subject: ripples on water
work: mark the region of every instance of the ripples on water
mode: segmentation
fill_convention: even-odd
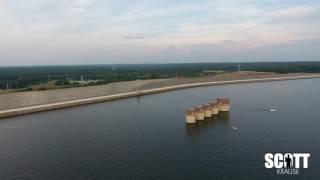
[[[320,117],[319,105],[320,79],[314,79],[303,80],[204,87],[177,91],[79,107],[18,117],[0,121],[0,179],[147,179],[286,179],[319,179],[320,147],[319,137]],[[311,152],[310,168],[303,171],[301,176],[277,176],[273,170],[264,169],[264,156],[266,152]],[[230,96],[232,103],[232,112],[192,125],[185,125],[184,120],[185,109],[209,102],[220,96]],[[277,112],[267,112],[271,108],[279,109]],[[237,132],[232,130],[233,126],[238,128]]]

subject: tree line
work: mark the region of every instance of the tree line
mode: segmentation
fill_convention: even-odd
[[[88,65],[66,66],[36,66],[14,67],[0,67],[0,89],[14,89],[27,88],[33,85],[45,84],[49,82],[55,82],[57,86],[80,86],[76,81],[96,80],[89,83],[86,85],[107,84],[113,82],[134,80],[139,79],[146,79],[169,78],[178,76],[189,77],[198,77],[204,75],[203,71],[227,71],[225,72],[237,71],[240,64],[241,70],[246,71],[271,72],[280,73],[295,73],[299,72],[312,73],[320,72],[320,62],[253,62],[249,63],[190,63],[168,64],[136,64],[114,65]]]

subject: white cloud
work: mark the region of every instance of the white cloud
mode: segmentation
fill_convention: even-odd
[[[319,7],[309,5],[311,6],[295,6],[284,9],[280,9],[280,10],[273,11],[267,14],[269,16],[276,18],[296,18],[305,17],[310,15],[318,11],[319,11]]]
[[[137,61],[142,59],[149,60],[160,58],[169,58],[182,54],[173,52],[183,52],[181,57],[200,57],[209,56],[213,47],[215,54],[219,54],[219,57],[229,59],[231,54],[238,52],[250,52],[250,49],[262,48],[278,44],[284,44],[297,39],[313,39],[320,38],[319,3],[289,3],[285,4],[273,3],[269,5],[261,4],[262,1],[244,0],[240,1],[232,0],[228,1],[218,0],[214,1],[208,0],[201,1],[159,0],[150,1],[146,0],[63,0],[59,1],[47,0],[18,0],[0,1],[0,63],[4,59],[12,59],[11,63],[50,63],[49,60],[56,58],[61,59],[61,63],[74,61],[83,63],[87,59],[104,59],[108,59],[107,63],[111,59],[129,63],[133,60]],[[272,2],[265,0],[266,4]],[[315,50],[313,54],[319,54]]]

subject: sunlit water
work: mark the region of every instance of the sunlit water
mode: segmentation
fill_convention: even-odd
[[[320,175],[320,79],[301,80],[217,86],[189,89],[122,100],[23,116],[0,121],[0,179],[137,179],[141,180],[162,179],[293,179],[319,179]],[[264,156],[265,152],[310,152],[311,156],[308,169],[302,169],[300,175],[293,175],[281,176],[276,174],[274,169],[265,169],[264,164]],[[231,112],[216,118],[207,120],[194,126],[186,126],[184,114],[186,109],[194,106],[204,104],[220,96],[227,96],[231,98],[232,104]],[[270,108],[279,110],[276,112],[267,112]],[[233,131],[232,127],[238,127],[237,131]]]

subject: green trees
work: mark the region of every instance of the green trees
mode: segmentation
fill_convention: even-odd
[[[204,71],[224,71],[229,72],[238,70],[238,65],[241,64],[241,70],[246,71],[274,72],[279,73],[305,72],[310,73],[320,72],[320,62],[247,62],[243,63],[192,63],[170,64],[144,64],[110,65],[65,66],[51,66],[7,67],[0,67],[0,89],[6,89],[7,87],[10,89],[27,88],[34,85],[45,84],[49,82],[55,82],[54,85],[71,87],[84,85],[76,82],[81,80],[88,81],[93,81],[87,85],[107,84],[112,82],[136,80],[137,78],[142,79],[172,78],[177,76],[190,77],[197,77],[205,75]]]
[[[56,86],[66,86],[70,85],[70,82],[67,80],[57,80],[55,83]]]

